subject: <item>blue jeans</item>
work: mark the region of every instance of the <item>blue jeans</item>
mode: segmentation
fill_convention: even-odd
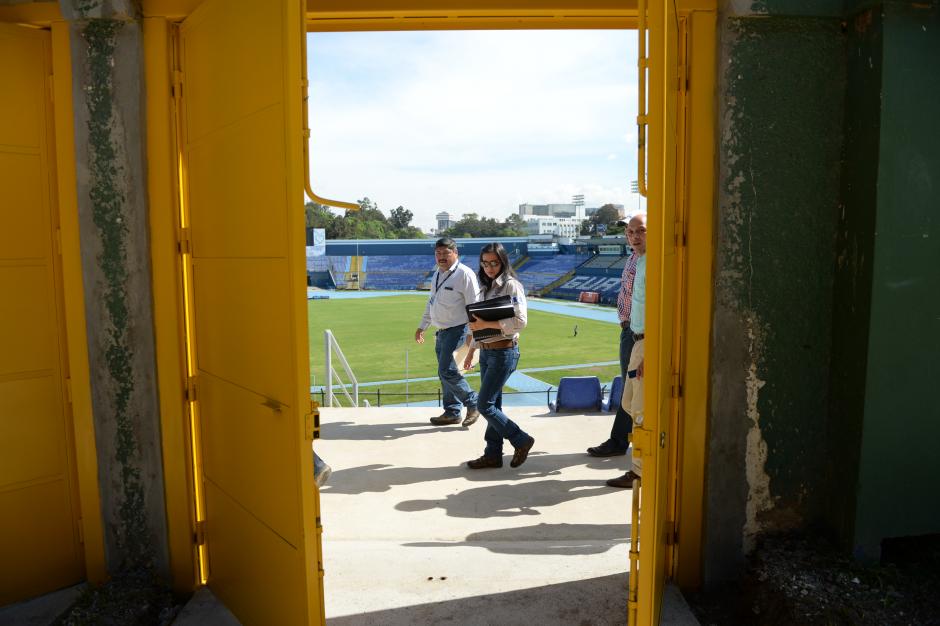
[[[461,412],[461,405],[474,408],[477,404],[477,395],[470,387],[458,369],[453,357],[453,353],[465,340],[468,329],[467,325],[439,329],[436,333],[435,349],[438,362],[438,374],[442,388],[444,413],[448,415],[459,416]]]
[[[486,445],[483,456],[492,457],[501,457],[503,453],[503,440],[507,438],[514,447],[525,445],[529,440],[529,435],[503,413],[501,409],[502,389],[508,379],[517,366],[520,354],[518,345],[511,348],[499,349],[480,349],[480,359],[481,383],[478,401],[478,408],[488,424],[485,433]]]
[[[610,435],[609,444],[624,450],[629,447],[628,436],[632,431],[632,419],[619,404]],[[620,356],[621,375],[625,387],[628,383],[627,373],[628,364],[634,343],[632,330],[628,327],[621,329],[620,342]]]

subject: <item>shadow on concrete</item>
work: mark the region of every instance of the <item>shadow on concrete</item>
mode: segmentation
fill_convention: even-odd
[[[345,469],[334,468],[328,484],[321,489],[324,494],[357,494],[369,492],[385,492],[393,487],[462,477],[471,482],[515,481],[559,475],[562,469],[575,466],[582,466],[611,473],[597,478],[599,483],[624,471],[630,467],[629,456],[599,458],[591,457],[584,453],[555,455],[533,452],[522,467],[514,470],[508,467],[508,459],[504,460],[504,468],[489,470],[469,470],[461,461],[452,466],[428,468],[408,467],[398,467],[385,464],[374,464]]]
[[[422,422],[415,422],[384,424],[358,424],[346,421],[340,422],[326,422],[321,428],[322,439],[333,440],[347,440],[378,441],[393,440],[415,435],[438,433],[446,431],[465,432],[465,428],[457,426],[433,426],[426,420]]]
[[[630,524],[543,524],[470,533],[463,542],[415,542],[403,544],[408,547],[480,547],[495,553],[528,555],[537,554],[564,555],[590,555],[605,552],[618,545],[629,543]]]
[[[610,493],[613,488],[607,487],[602,481],[584,480],[557,480],[551,479],[506,485],[502,484],[468,489],[452,494],[448,494],[444,499],[424,500],[409,500],[398,503],[394,508],[406,512],[415,512],[439,508],[444,509],[448,516],[470,518],[509,517],[524,515],[540,515],[538,508],[554,506],[568,501]]]
[[[627,595],[628,573],[620,574],[514,591],[390,609],[386,610],[328,618],[326,622],[328,626],[412,626],[416,624],[458,624],[462,626],[480,626],[498,624],[502,626],[561,625],[592,625],[599,626],[627,623]],[[434,578],[425,581],[428,587],[454,584],[445,579]],[[454,588],[454,594],[459,593],[459,588]]]

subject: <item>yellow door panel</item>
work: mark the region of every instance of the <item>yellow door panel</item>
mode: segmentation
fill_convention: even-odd
[[[223,212],[192,212],[193,253],[198,257],[265,257],[282,256],[286,242],[287,201],[283,175],[286,157],[283,142],[276,139],[283,134],[284,120],[282,106],[273,106],[202,138],[191,146],[189,156],[190,202],[193,207],[217,202],[226,208]],[[232,182],[221,187],[212,183],[220,180]]]
[[[10,295],[0,298],[0,347],[0,375],[22,372],[47,371],[58,366],[55,339],[56,325],[54,315],[55,294],[51,272],[47,266],[25,265],[4,265],[0,258],[0,293]]]
[[[186,131],[188,141],[197,143],[207,134],[241,120],[259,111],[282,102],[284,94],[284,79],[285,55],[283,33],[286,11],[294,5],[287,2],[237,2],[229,10],[220,10],[209,2],[186,20],[183,30],[183,54],[187,59],[200,61],[185,65]]]
[[[0,35],[0,57],[3,61],[0,71],[3,81],[3,96],[0,101],[0,143],[5,149],[14,146],[39,148],[40,144],[36,139],[41,137],[44,111],[42,106],[37,106],[37,101],[45,97],[47,72],[42,71],[44,53],[43,42],[39,37],[31,36],[25,29],[4,25]]]
[[[300,477],[293,474],[296,465],[288,456],[266,458],[263,465],[240,462],[249,455],[258,455],[258,450],[283,450],[291,448],[294,426],[289,423],[290,407],[279,408],[267,398],[206,374],[198,383],[198,396],[201,407],[212,407],[212,412],[204,408],[201,414],[202,437],[204,441],[213,443],[204,449],[203,465],[206,480],[222,491],[236,503],[253,513],[260,521],[293,546],[298,546],[302,530],[300,524],[301,514],[296,497]]]
[[[278,304],[286,301],[290,296],[286,259],[203,259],[196,257],[194,261],[194,286],[197,297],[195,330],[199,370],[285,404],[293,404],[292,362],[284,357],[284,346],[293,341],[289,311]],[[194,212],[199,209],[193,205]]]
[[[18,380],[0,381],[0,441],[15,442],[0,458],[0,475],[5,485],[14,485],[37,479],[47,479],[62,475],[66,470],[66,441],[63,430],[61,396],[58,382],[49,374]]]
[[[302,5],[297,1],[266,2],[207,0],[179,29],[182,85],[183,219],[191,244],[184,260],[192,329],[190,335],[200,447],[196,475],[201,476],[209,586],[244,624],[309,624],[323,622],[315,493],[310,442],[305,440],[304,413],[309,405],[302,161],[301,74]]]
[[[210,586],[217,593],[224,589],[224,601],[243,624],[282,625],[311,623],[302,618],[307,609],[305,605],[305,580],[301,573],[304,567],[300,551],[263,525],[259,524],[250,511],[241,506],[209,482],[206,489],[208,523],[207,534],[210,539]]]
[[[6,147],[6,151],[0,153],[0,189],[4,190],[4,200],[0,205],[0,222],[8,226],[0,231],[0,249],[4,258],[13,259],[32,259],[44,257],[48,249],[50,232],[48,224],[48,215],[41,211],[23,210],[29,207],[42,206],[43,181],[41,177],[40,156],[37,151],[17,153],[13,147]]]
[[[60,478],[52,481],[33,483],[27,486],[0,492],[0,527],[3,533],[0,545],[0,606],[75,584],[82,579],[83,569],[75,534],[76,528],[70,504],[68,481]]]
[[[57,277],[58,258],[54,245],[57,220],[54,206],[51,119],[49,104],[50,48],[49,33],[0,23],[0,82],[3,92],[0,102],[0,295],[0,412],[0,606],[79,582],[84,576],[84,564],[77,531],[78,510],[70,433],[71,423],[65,392],[63,365],[66,361],[61,295]]]

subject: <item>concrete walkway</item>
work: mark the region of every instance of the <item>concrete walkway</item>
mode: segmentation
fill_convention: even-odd
[[[506,412],[537,440],[528,460],[520,469],[509,468],[512,448],[506,443],[503,468],[471,471],[462,462],[482,454],[485,422],[482,418],[472,428],[432,426],[427,420],[439,411],[434,408],[386,408],[376,409],[322,409],[319,454],[333,467],[333,474],[321,493],[327,622],[331,625],[493,624],[512,625],[625,624],[631,492],[607,487],[603,481],[628,469],[629,456],[598,459],[587,456],[584,449],[607,438],[612,415],[551,415],[541,407],[509,407]],[[696,623],[690,613],[679,611],[678,623]]]

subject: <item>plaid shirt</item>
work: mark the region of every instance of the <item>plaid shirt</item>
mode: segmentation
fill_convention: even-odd
[[[633,285],[636,273],[638,255],[634,253],[628,259],[624,267],[621,278],[621,287],[618,293],[618,298],[617,303],[619,318],[621,322],[629,322],[631,312]]]

